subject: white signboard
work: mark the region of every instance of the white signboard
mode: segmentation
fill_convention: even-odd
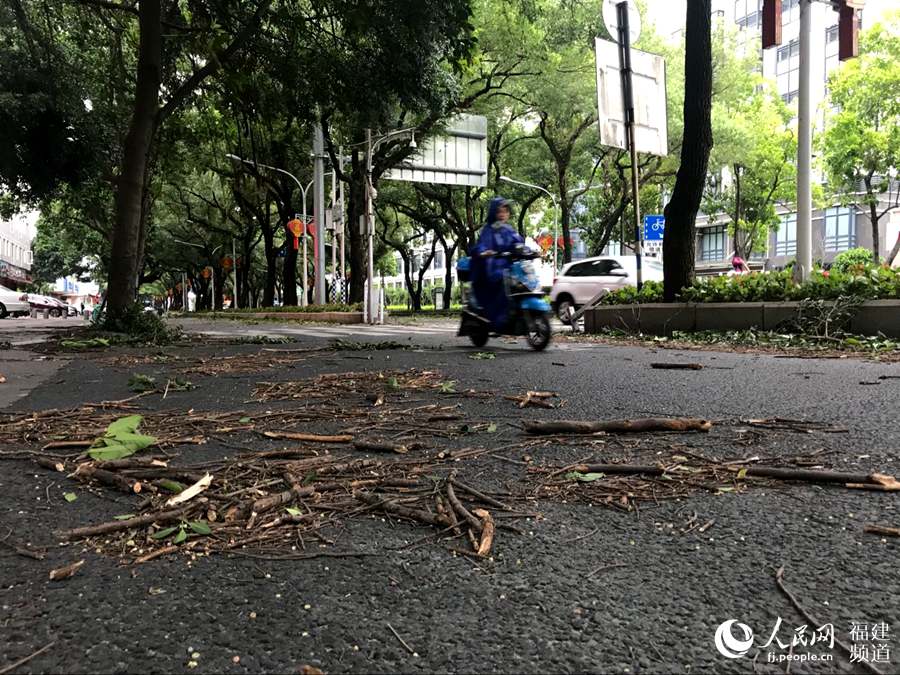
[[[631,53],[633,92],[635,111],[635,143],[638,152],[662,156],[667,155],[667,116],[665,62],[661,56],[633,49]],[[597,86],[600,134],[602,144],[627,150],[624,107],[623,103],[618,44],[597,38],[596,43]]]
[[[487,117],[468,115],[459,115],[450,120],[446,130],[441,136],[434,137],[422,142],[416,154],[386,174],[385,178],[396,180],[482,187],[487,186]]]

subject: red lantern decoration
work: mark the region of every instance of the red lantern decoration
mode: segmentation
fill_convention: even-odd
[[[295,218],[287,223],[286,227],[293,235],[293,246],[294,250],[299,250],[299,238],[303,231],[304,226],[302,221],[296,218]]]

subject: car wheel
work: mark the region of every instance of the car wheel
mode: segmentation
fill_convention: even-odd
[[[569,317],[570,311],[575,309],[574,301],[570,296],[564,295],[557,299],[556,310],[557,316],[563,323],[568,325],[570,321]]]
[[[50,312],[50,316],[54,318],[58,318],[62,315],[59,309],[51,309]]]
[[[9,314],[8,311],[3,303],[0,303],[0,319],[6,318]]]

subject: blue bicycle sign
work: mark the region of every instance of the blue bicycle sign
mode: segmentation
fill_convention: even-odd
[[[644,241],[662,241],[664,232],[665,222],[663,215],[645,215],[643,219],[644,233]]]

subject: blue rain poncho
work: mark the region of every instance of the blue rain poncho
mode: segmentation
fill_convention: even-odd
[[[470,252],[472,260],[471,273],[473,293],[483,316],[491,322],[492,329],[496,331],[503,330],[509,312],[509,303],[504,286],[504,273],[511,264],[510,260],[496,256],[484,258],[481,254],[489,250],[500,253],[513,251],[517,244],[524,243],[524,239],[509,224],[497,220],[497,213],[500,207],[508,204],[502,197],[495,197],[489,204],[487,223],[482,230],[477,242]]]

